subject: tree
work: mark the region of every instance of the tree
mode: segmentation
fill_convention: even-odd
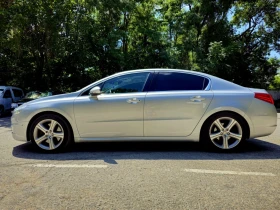
[[[280,90],[280,75],[279,74],[275,76],[274,79],[269,86],[269,89],[274,90]]]
[[[94,0],[89,1],[81,0],[40,0],[36,1],[22,0],[2,0],[0,4],[0,72],[0,83],[22,87],[28,90],[45,90],[49,89],[67,92],[76,90],[102,77],[124,70],[142,68],[178,68],[206,72],[242,85],[259,88],[266,88],[273,79],[279,64],[279,60],[269,57],[269,53],[273,50],[279,53],[280,23],[280,1],[260,0],[255,1],[237,0]]]

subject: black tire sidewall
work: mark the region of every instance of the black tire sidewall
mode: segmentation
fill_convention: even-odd
[[[73,140],[71,131],[70,127],[66,121],[61,117],[57,115],[53,114],[45,114],[38,117],[38,118],[33,121],[30,127],[28,134],[29,138],[34,145],[36,145],[36,148],[40,150],[41,151],[48,152],[46,153],[60,152],[64,150],[71,144]],[[46,119],[51,119],[56,121],[62,126],[64,133],[64,137],[63,141],[58,147],[53,150],[47,150],[43,149],[37,145],[34,139],[33,134],[35,127],[38,123]]]
[[[0,109],[0,116],[1,118],[4,114],[4,108],[1,104]]]
[[[243,145],[246,139],[247,134],[246,125],[243,118],[236,114],[232,113],[222,112],[224,113],[218,113],[213,115],[207,119],[203,126],[201,130],[200,141],[204,149],[209,150],[220,151],[226,152],[235,151],[241,148]],[[211,126],[214,121],[222,117],[229,117],[234,119],[240,124],[242,131],[242,138],[238,145],[235,147],[231,149],[222,149],[214,145],[210,138],[209,133],[210,126]]]

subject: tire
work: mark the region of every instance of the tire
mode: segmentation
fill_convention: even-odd
[[[1,118],[4,114],[4,108],[1,104],[0,106],[0,116]]]
[[[58,115],[52,114],[44,114],[33,121],[30,127],[28,135],[31,141],[40,151],[44,151],[50,153],[63,151],[73,143],[73,139],[72,130],[70,126],[67,121]]]
[[[246,123],[243,118],[236,114],[227,112],[222,112],[224,113],[219,113],[214,115],[207,119],[203,126],[201,130],[200,141],[204,149],[210,150],[223,151],[231,151],[239,149],[245,141],[248,134],[248,127]]]

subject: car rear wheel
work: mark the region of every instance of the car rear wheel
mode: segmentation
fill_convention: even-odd
[[[37,146],[37,148],[48,152],[55,152],[60,151],[66,148],[72,141],[71,129],[67,122],[61,117],[57,115],[51,114],[47,114],[39,117],[34,121],[33,122],[30,129],[29,136],[33,144]]]
[[[220,113],[209,118],[205,124],[202,129],[201,141],[206,148],[210,148],[224,150],[232,150],[236,149],[241,146],[246,138],[246,127],[244,121],[240,116],[230,113]]]

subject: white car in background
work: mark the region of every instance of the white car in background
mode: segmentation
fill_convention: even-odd
[[[0,117],[6,112],[7,112],[11,111],[11,106],[13,102],[16,102],[21,99],[24,95],[24,93],[22,89],[16,87],[8,86],[0,86]]]

